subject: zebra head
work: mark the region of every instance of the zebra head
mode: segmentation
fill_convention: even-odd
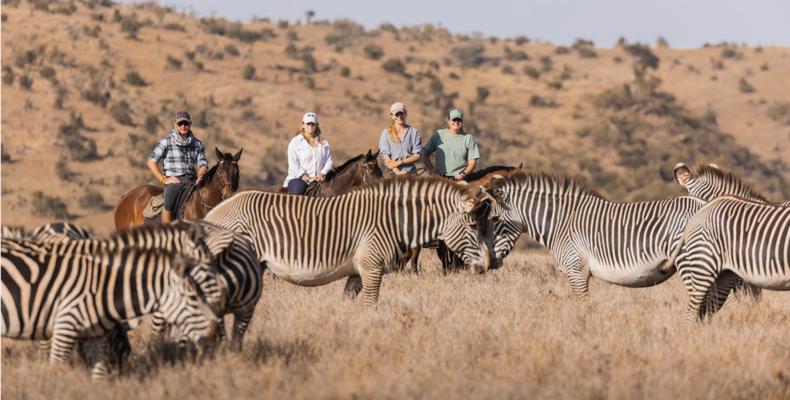
[[[176,331],[179,338],[185,338],[197,344],[199,354],[214,344],[218,330],[221,312],[225,307],[225,294],[219,282],[217,270],[213,265],[199,262],[185,257],[177,253],[172,258],[172,262],[168,277],[169,284],[160,301],[158,310],[167,322],[176,327]]]
[[[475,196],[471,194],[466,194],[462,196],[464,202],[463,209],[448,215],[439,239],[444,241],[450,250],[459,255],[465,264],[471,266],[476,273],[485,273],[491,265],[489,248],[485,236],[486,221],[491,208],[491,200],[482,196]]]
[[[519,210],[513,205],[508,191],[501,187],[492,187],[487,191],[495,200],[486,223],[487,242],[493,250],[493,263],[492,268],[496,269],[501,267],[504,259],[512,249],[523,231],[522,220],[518,213]],[[493,182],[496,186],[503,177],[497,174],[494,178]]]
[[[689,195],[707,201],[723,195],[732,195],[759,202],[767,202],[766,198],[746,184],[737,176],[722,170],[715,164],[700,165],[695,172],[683,163],[678,163],[674,169],[674,173],[676,181],[687,190]]]

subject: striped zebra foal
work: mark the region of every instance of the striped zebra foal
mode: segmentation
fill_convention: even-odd
[[[189,273],[195,264],[212,262],[211,257],[202,240],[204,233],[192,226],[182,224],[140,228],[122,232],[107,240],[78,240],[50,243],[2,239],[2,336],[10,338],[40,340],[51,339],[50,364],[63,363],[72,351],[77,340],[84,340],[87,349],[103,349],[102,354],[93,354],[94,364],[92,375],[95,379],[103,379],[110,371],[112,354],[107,352],[113,328],[125,320],[160,311],[168,322],[175,324],[197,344],[199,354],[211,343],[216,330],[217,318],[212,308],[222,306],[224,296],[214,274],[204,274],[203,281],[194,280]]]
[[[490,215],[488,231],[493,244],[497,266],[510,251],[521,234],[526,233],[548,248],[566,275],[575,294],[580,297],[586,296],[590,276],[615,284],[630,287],[642,287],[658,284],[669,278],[675,272],[672,268],[686,221],[705,203],[701,200],[685,196],[656,201],[618,203],[609,201],[570,178],[558,178],[539,172],[516,171],[504,174],[490,184],[488,190],[497,200]],[[661,265],[670,265],[669,271],[661,271]]]
[[[444,240],[451,249],[478,272],[488,270],[489,256],[482,229],[488,209],[486,201],[480,200],[482,193],[436,178],[416,178],[404,177],[375,183],[336,197],[315,198],[254,191],[241,192],[220,204],[206,216],[206,220],[251,237],[259,260],[280,278],[301,286],[319,286],[348,276],[345,295],[353,297],[362,291],[366,306],[377,303],[382,275],[399,265],[398,261],[411,249],[437,239]]]
[[[682,249],[677,259],[678,270],[686,288],[690,299],[686,317],[691,321],[704,319],[719,310],[725,302],[730,291],[739,279],[757,287],[774,290],[790,290],[790,207],[765,204],[730,196],[722,196],[710,201],[689,220],[685,228]]]

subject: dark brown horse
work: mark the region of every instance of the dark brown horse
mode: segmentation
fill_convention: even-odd
[[[206,173],[188,199],[184,213],[184,219],[201,219],[217,204],[233,195],[239,189],[240,172],[238,164],[243,148],[235,154],[224,153],[215,147],[218,162],[210,169]],[[152,185],[141,185],[123,195],[114,209],[114,218],[116,230],[120,231],[144,223],[143,210],[152,198],[163,193],[163,187]]]
[[[357,187],[378,181],[383,179],[383,174],[378,164],[377,159],[379,152],[374,153],[370,150],[365,154],[360,154],[348,160],[338,167],[330,170],[325,177],[323,182],[312,182],[305,193],[306,196],[319,197],[323,197],[334,196],[344,194]],[[287,193],[287,189],[279,185],[275,185],[262,189],[265,191],[283,193]]]

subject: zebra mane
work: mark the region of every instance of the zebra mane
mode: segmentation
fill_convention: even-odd
[[[405,175],[401,176],[397,176],[391,179],[387,179],[370,183],[351,190],[349,193],[360,191],[370,191],[371,189],[380,188],[384,190],[391,189],[397,190],[402,187],[406,187],[438,185],[447,187],[450,190],[461,195],[465,195],[470,198],[475,196],[476,192],[471,185],[463,185],[454,183],[446,178],[433,176],[427,177]]]
[[[493,179],[490,185],[485,189],[492,190],[504,187],[509,184],[542,183],[559,186],[561,193],[566,194],[571,193],[588,195],[606,200],[605,198],[596,191],[587,187],[585,184],[575,178],[568,176],[558,176],[541,171],[531,170],[514,169],[510,171],[503,171],[502,175],[503,179]]]
[[[707,164],[700,164],[697,169],[696,176],[701,178],[710,177],[725,182],[725,184],[730,185],[737,190],[760,201],[768,203],[767,198],[747,184],[738,176],[728,171],[724,171],[714,166]]]

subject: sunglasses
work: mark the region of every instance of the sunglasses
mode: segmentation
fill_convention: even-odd
[[[461,123],[464,121],[461,119],[453,119],[452,122],[457,123]]]
[[[309,122],[304,125],[312,126],[316,126],[316,124],[312,122]]]
[[[185,121],[181,121],[176,124],[179,126],[190,126],[191,124],[191,122]]]
[[[403,117],[407,114],[404,112],[398,112],[394,114],[396,117]]]

